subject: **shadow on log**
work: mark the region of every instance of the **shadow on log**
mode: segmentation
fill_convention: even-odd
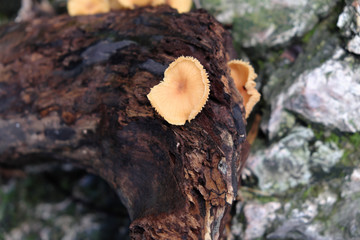
[[[248,145],[245,139],[244,109],[241,96],[235,88],[226,64],[234,55],[230,35],[213,17],[202,10],[181,15],[164,6],[156,8],[142,8],[131,11],[112,12],[104,15],[73,17],[65,16],[37,19],[27,23],[10,24],[0,27],[0,167],[17,167],[54,161],[62,163],[68,162],[103,177],[116,191],[127,209],[132,220],[130,230],[132,239],[221,239],[228,214],[237,192],[240,172],[248,153]],[[146,96],[152,87],[162,81],[164,70],[173,60],[182,55],[196,57],[209,74],[210,85],[210,97],[202,112],[193,120],[182,126],[169,125],[151,106]]]

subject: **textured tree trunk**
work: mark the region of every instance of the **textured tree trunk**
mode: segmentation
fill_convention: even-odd
[[[16,167],[53,161],[72,163],[104,178],[118,193],[132,220],[130,228],[132,239],[218,239],[222,236],[227,214],[236,196],[240,172],[248,153],[248,146],[245,139],[245,124],[242,100],[232,81],[226,64],[234,55],[229,33],[212,17],[202,10],[181,15],[166,7],[159,7],[107,13],[103,15],[74,17],[64,16],[36,19],[27,23],[10,24],[0,27],[0,167]],[[146,96],[152,87],[162,80],[164,71],[171,61],[182,55],[195,57],[201,62],[209,75],[211,93],[206,106],[196,118],[183,126],[170,125],[152,108]]]

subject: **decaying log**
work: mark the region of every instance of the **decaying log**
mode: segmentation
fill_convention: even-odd
[[[61,163],[70,162],[102,177],[115,189],[126,207],[132,220],[130,236],[134,239],[220,239],[224,228],[225,217],[235,199],[241,168],[247,156],[248,146],[245,140],[244,110],[241,97],[235,88],[226,64],[234,54],[229,33],[212,17],[202,10],[181,15],[166,7],[159,7],[107,13],[103,15],[74,17],[64,16],[36,19],[27,23],[13,23],[0,27],[0,166],[4,168],[57,161]],[[209,100],[200,114],[193,120],[182,126],[170,125],[152,109],[146,96],[152,87],[162,80],[164,71],[171,61],[182,55],[196,57],[208,72],[211,85]]]

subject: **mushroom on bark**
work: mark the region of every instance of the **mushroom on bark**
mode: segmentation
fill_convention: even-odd
[[[110,11],[110,5],[108,0],[69,0],[67,4],[67,7],[69,15],[73,16],[80,15],[90,15],[100,13],[105,13]]]
[[[256,83],[254,80],[257,76],[252,66],[247,62],[240,60],[233,60],[227,63],[230,68],[231,72],[231,76],[235,83],[236,87],[242,96],[245,109],[246,119],[249,116],[252,110],[255,105],[260,99],[260,95],[256,88]]]
[[[147,96],[150,102],[157,112],[169,123],[175,125],[185,125],[186,120],[191,121],[201,111],[207,100],[210,92],[209,85],[208,75],[199,61],[193,57],[187,56],[188,57],[181,56],[171,63],[165,72],[163,81],[151,89],[150,93]]]

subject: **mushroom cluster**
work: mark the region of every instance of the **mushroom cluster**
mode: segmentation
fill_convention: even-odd
[[[186,121],[190,121],[195,118],[197,114],[201,112],[207,101],[210,92],[208,74],[198,60],[190,56],[185,57],[181,56],[171,63],[164,73],[164,79],[157,85],[153,87],[147,96],[151,104],[160,115],[169,123],[175,125],[184,125]],[[228,63],[233,80],[237,89],[243,98],[243,103],[245,107],[245,117],[248,118],[254,106],[260,99],[260,95],[255,88],[256,84],[254,80],[257,76],[250,64],[241,60],[233,60]]]
[[[69,15],[73,16],[80,15],[88,15],[92,14],[105,13],[111,10],[128,9],[133,9],[136,7],[153,6],[157,6],[162,4],[166,4],[177,10],[179,13],[190,12],[192,5],[192,0],[68,0],[67,6]]]

